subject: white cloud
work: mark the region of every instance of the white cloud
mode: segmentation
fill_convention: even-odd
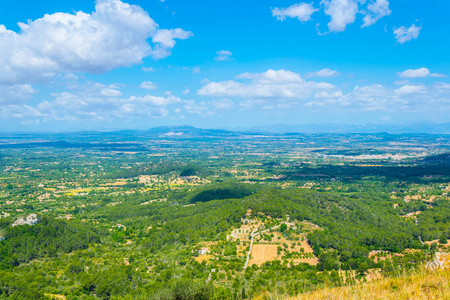
[[[105,98],[98,95],[87,95],[84,93],[72,93],[65,92],[54,94],[54,99],[51,101],[45,101],[39,104],[37,107],[41,114],[47,118],[57,120],[98,120],[111,121],[115,119],[130,119],[146,117],[164,117],[168,115],[168,111],[166,107],[171,104],[181,102],[181,99],[173,96],[165,97],[160,97],[149,95],[141,97],[132,96],[127,98]]]
[[[297,18],[299,21],[304,22],[308,21],[311,19],[311,15],[318,10],[314,8],[312,4],[304,3],[298,3],[286,8],[276,8],[272,9],[272,15],[277,17],[277,20],[283,21],[288,17],[293,18]]]
[[[364,27],[369,26],[374,24],[380,19],[391,14],[391,10],[389,8],[389,2],[386,0],[373,0],[368,4],[367,9],[368,11],[363,19],[364,24],[360,27]]]
[[[444,78],[448,77],[447,75],[438,73],[433,73],[429,75],[432,77],[440,78]]]
[[[142,70],[145,72],[155,72],[156,70],[152,67],[142,67]]]
[[[236,76],[237,79],[253,79],[254,82],[258,84],[274,84],[295,83],[305,82],[304,81],[299,74],[291,71],[287,71],[282,69],[280,70],[270,70],[263,73],[244,73]]]
[[[193,114],[199,114],[205,117],[205,116],[209,116],[214,115],[214,112],[210,110],[210,109],[207,104],[208,103],[203,102],[197,103],[193,100],[185,100],[184,103],[184,107],[187,112]]]
[[[397,75],[403,78],[423,78],[428,76],[429,74],[430,76],[430,71],[426,68],[419,68],[419,69],[412,70],[414,69],[409,69],[405,71],[401,72],[398,72]]]
[[[342,91],[331,91],[333,92],[325,91],[319,91],[314,94],[314,97],[317,99],[324,99],[337,98],[341,98],[343,95]]]
[[[405,85],[395,90],[396,93],[400,95],[406,95],[410,94],[419,93],[423,92],[425,90],[424,86],[418,85],[412,85],[408,84],[410,85]]]
[[[197,66],[192,68],[184,66],[182,66],[181,69],[187,71],[192,71],[192,73],[197,74],[200,72],[200,67]]]
[[[372,111],[385,110],[387,105],[392,105],[395,103],[388,103],[390,102],[394,102],[392,99],[393,92],[387,88],[379,84],[371,84],[373,85],[359,87],[357,86],[349,93],[340,98],[338,104],[347,106],[350,109],[364,111]]]
[[[31,106],[23,104],[21,105],[13,104],[9,104],[11,105],[0,105],[0,118],[5,119],[15,118],[24,121],[41,117],[43,116],[41,112],[37,109]]]
[[[358,0],[323,0],[322,3],[325,8],[325,14],[330,16],[331,20],[328,24],[329,32],[340,32],[345,30],[348,24],[352,24],[355,20],[356,13],[358,12]]]
[[[388,98],[388,97],[390,93],[389,89],[388,89],[383,86],[379,84],[372,84],[374,85],[360,87],[356,86],[353,91],[352,94],[359,102],[369,103],[371,104],[375,102],[380,102],[380,100]]]
[[[163,58],[169,56],[171,53],[171,49],[175,46],[176,42],[175,39],[186,39],[194,35],[189,31],[185,31],[179,27],[175,29],[163,29],[157,30],[153,36],[152,41],[156,44],[151,54],[156,58]]]
[[[259,101],[245,102],[253,105],[264,99],[269,99],[285,102],[296,102],[300,100],[305,100],[315,92],[323,90],[332,90],[336,87],[331,84],[323,82],[305,81],[301,78],[300,74],[284,70],[269,70],[263,73],[246,73],[236,76],[237,79],[250,80],[250,82],[244,83],[232,80],[217,82],[210,82],[203,86],[197,93],[198,95],[220,97],[236,97],[246,99],[258,100]]]
[[[10,85],[0,84],[0,105],[2,105],[24,103],[30,99],[33,95],[37,93],[37,92],[31,85],[27,84],[20,84]]]
[[[446,83],[436,83],[435,86],[438,89],[450,90],[450,84]]]
[[[21,29],[20,33],[8,30],[4,25],[0,25],[0,82],[15,83],[29,83],[48,79],[61,72],[80,72],[99,73],[122,67],[140,63],[144,57],[151,55],[157,59],[169,55],[171,49],[175,44],[175,39],[185,39],[193,34],[181,29],[160,29],[157,25],[142,8],[115,0],[98,0],[93,13],[76,12],[75,14],[63,13],[47,14],[42,18],[26,23],[18,23]],[[153,37],[153,50],[146,40]]]
[[[231,52],[227,50],[221,50],[216,52],[217,56],[215,58],[216,61],[227,61],[231,60],[231,58],[232,52]]]
[[[230,110],[235,107],[234,102],[228,99],[222,99],[220,100],[214,100],[210,101],[210,104],[215,110],[220,111],[226,111]]]
[[[441,112],[450,110],[450,85],[437,83],[428,86],[420,85],[406,84],[396,89],[389,88],[379,84],[374,84],[360,87],[356,86],[351,92],[341,95],[339,91],[325,92],[315,92],[314,99],[304,103],[308,107],[323,107],[320,109],[341,110],[345,108],[348,111],[360,112],[363,111],[384,111],[389,113],[396,112],[402,113],[409,112],[434,113],[438,111]]]
[[[101,96],[110,97],[119,97],[123,95],[122,92],[117,89],[117,87],[113,86],[108,86],[110,87],[106,87],[100,90],[100,94]]]
[[[62,76],[62,78],[66,80],[78,80],[79,78],[78,76],[73,73],[68,73]]]
[[[167,117],[169,114],[169,106],[176,105],[183,101],[179,98],[168,93],[164,96],[156,96],[147,94],[143,96],[123,96],[118,84],[106,85],[94,82],[84,82],[79,84],[75,90],[53,93],[49,99],[41,102],[34,107],[23,104],[10,104],[6,103],[0,106],[0,118],[24,118],[23,121],[41,119],[42,122],[51,121],[72,121],[76,122],[81,120],[94,121],[105,121],[141,119],[159,117]]]
[[[422,28],[422,26],[418,27],[417,28],[414,24],[409,28],[402,26],[398,29],[394,29],[395,38],[396,38],[398,43],[402,44],[413,39],[417,39],[419,35]]]
[[[410,81],[406,80],[398,80],[393,82],[395,83],[393,84],[398,85],[405,85],[410,83]]]
[[[239,110],[251,110],[257,107],[261,107],[268,103],[267,102],[267,101],[263,99],[252,99],[243,101],[238,105],[242,108]],[[267,107],[266,105],[265,107]]]
[[[307,73],[306,77],[320,77],[324,78],[335,77],[340,75],[340,72],[335,71],[337,70],[332,70],[328,68],[325,68],[319,71]]]
[[[150,118],[183,117],[188,113],[204,117],[226,115],[238,110],[252,110],[290,109],[293,113],[298,109],[312,109],[316,111],[345,111],[350,112],[381,111],[388,115],[395,113],[420,112],[427,114],[450,112],[450,83],[437,82],[430,85],[414,84],[404,80],[396,87],[388,87],[378,84],[356,87],[348,92],[343,92],[349,88],[344,84],[341,88],[326,82],[305,81],[298,73],[286,70],[269,70],[262,73],[243,73],[232,80],[206,83],[198,92],[199,95],[210,97],[201,101],[183,100],[167,92],[163,95],[123,96],[120,88],[124,85],[116,84],[107,85],[93,82],[81,82],[84,77],[78,78],[78,83],[74,89],[52,94],[47,100],[35,105],[29,105],[27,101],[37,92],[29,85],[17,85],[9,91],[23,93],[21,100],[16,100],[17,94],[5,99],[5,85],[0,85],[0,119],[14,119],[25,124],[34,124],[58,121],[62,124],[68,122],[113,122],[143,120]]]
[[[181,93],[184,95],[186,95],[190,93],[190,89],[186,89]]]
[[[165,106],[176,103],[181,102],[181,99],[172,95],[168,95],[167,97],[154,96],[150,95],[146,95],[142,97],[140,97],[132,96],[125,100],[125,102],[135,102],[153,106]]]
[[[328,25],[329,32],[340,32],[345,31],[348,25],[355,22],[357,14],[364,14],[362,28],[375,24],[380,19],[391,14],[388,0],[322,0],[320,9],[316,9],[313,4],[303,3],[298,3],[286,8],[276,8],[272,9],[272,15],[278,18],[277,20],[283,21],[288,17],[293,18],[297,18],[302,22],[309,21],[314,13],[322,9],[326,15],[330,16],[331,19]],[[316,27],[318,35],[323,35],[327,33],[321,33],[319,29],[320,23],[316,23]]]
[[[222,100],[203,101],[197,102],[193,100],[183,100],[184,108],[188,113],[193,114],[198,114],[204,117],[209,117],[214,115],[218,112],[228,111],[232,109],[235,105],[231,100],[227,99],[220,99]]]
[[[153,90],[157,89],[157,86],[153,83],[149,81],[145,81],[140,84],[140,88],[148,90]]]

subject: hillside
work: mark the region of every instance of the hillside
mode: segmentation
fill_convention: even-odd
[[[423,267],[414,271],[413,274],[406,274],[402,276],[391,278],[384,278],[372,282],[334,288],[325,288],[286,299],[293,300],[318,300],[322,299],[327,300],[374,299],[394,299],[398,300],[415,299],[449,299],[450,295],[450,269],[433,271]]]

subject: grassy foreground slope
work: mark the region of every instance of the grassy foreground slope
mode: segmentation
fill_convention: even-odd
[[[328,299],[332,300],[365,299],[394,299],[398,300],[415,299],[450,299],[450,269],[440,270],[431,270],[425,267],[421,267],[412,271],[412,274],[404,274],[403,276],[383,278],[372,282],[341,287],[321,289],[294,297],[287,299],[292,300],[309,300]],[[278,297],[268,297],[275,299]]]

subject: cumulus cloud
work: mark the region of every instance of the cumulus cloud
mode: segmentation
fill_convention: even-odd
[[[311,19],[311,15],[318,10],[314,8],[312,4],[304,3],[300,3],[292,5],[286,8],[276,8],[272,9],[272,15],[277,18],[277,20],[283,21],[288,17],[293,18],[297,18],[299,21],[304,22],[308,21]]]
[[[418,85],[413,85],[407,84],[395,90],[396,93],[400,95],[406,95],[410,94],[423,92],[425,90],[424,86]]]
[[[328,24],[329,32],[340,32],[345,30],[348,24],[352,24],[355,20],[356,14],[358,11],[358,0],[323,0],[322,2],[325,8],[325,14],[330,16],[331,20]]]
[[[31,85],[27,84],[20,84],[10,85],[0,84],[0,105],[24,103],[30,99],[33,95],[37,93],[37,92]]]
[[[213,113],[205,102],[200,102],[198,103],[193,100],[185,100],[184,103],[184,107],[187,112],[193,114],[199,114],[203,116],[209,116],[214,114],[214,111]]]
[[[126,96],[125,98],[120,90],[121,85],[114,84],[110,85],[106,85],[94,82],[80,82],[76,88],[70,91],[64,91],[51,94],[49,98],[33,106],[18,103],[8,102],[0,106],[0,118],[23,118],[23,121],[32,121],[41,120],[42,122],[51,121],[62,121],[60,122],[72,121],[76,122],[83,121],[105,121],[143,119],[147,118],[166,117],[169,115],[169,108],[173,105],[181,104],[182,100],[167,92],[165,96],[157,96],[148,94],[141,96]]]
[[[287,71],[282,69],[280,70],[270,70],[263,73],[244,73],[236,76],[237,79],[253,79],[254,83],[267,85],[274,84],[299,83],[304,82],[300,75],[291,71]]]
[[[186,39],[193,35],[192,32],[186,31],[180,28],[175,29],[163,29],[157,30],[152,39],[153,43],[155,43],[155,46],[151,54],[156,58],[163,58],[169,56],[171,53],[171,49],[175,46],[176,42],[175,39]]]
[[[46,14],[43,18],[18,24],[21,30],[19,33],[6,29],[5,25],[0,25],[0,82],[9,83],[28,83],[48,79],[61,72],[78,72],[101,73],[117,68],[140,63],[144,57],[151,55],[155,58],[160,58],[170,55],[170,50],[175,46],[175,39],[185,39],[193,34],[180,28],[174,29],[161,29],[142,8],[116,0],[98,0],[95,7],[95,11],[89,14],[80,11],[73,14],[65,13]],[[152,38],[154,45],[150,45],[146,40]]]
[[[22,104],[11,104],[9,105],[0,105],[0,118],[5,119],[12,119],[10,118],[20,119],[24,121],[35,120],[38,118],[43,117],[43,114],[36,108],[28,105]]]
[[[372,25],[382,18],[391,14],[391,10],[389,8],[389,0],[322,0],[320,9],[316,9],[313,4],[303,3],[298,3],[286,8],[272,8],[272,15],[277,18],[277,20],[283,21],[287,18],[297,18],[302,22],[309,21],[314,13],[322,9],[326,15],[330,16],[330,21],[328,25],[329,32],[341,32],[346,30],[347,26],[355,22],[357,14],[364,14],[362,28]],[[316,26],[318,34],[323,35],[318,29],[321,24],[317,23]]]
[[[426,86],[421,84],[406,84],[396,89],[394,89],[377,84],[374,84],[369,86],[357,87],[351,92],[343,96],[349,107],[356,111],[360,110],[365,111],[372,111],[403,112],[418,112],[429,113],[447,111],[450,109],[450,89],[442,88],[442,85],[436,84]]]
[[[203,117],[208,117],[213,116],[220,112],[228,111],[235,107],[234,103],[228,99],[219,99],[221,100],[204,101],[186,100],[183,101],[185,111],[188,113],[201,115]],[[182,112],[180,109],[178,113]]]
[[[400,28],[396,29],[394,29],[395,38],[396,38],[398,43],[402,44],[413,39],[417,39],[419,35],[422,28],[422,26],[418,27],[413,24],[410,28],[402,26]]]
[[[259,100],[247,102],[252,105],[264,102],[263,99],[272,99],[272,101],[290,102],[294,103],[298,101],[304,100],[311,96],[315,91],[332,90],[336,88],[333,84],[322,82],[306,81],[297,73],[285,70],[269,70],[262,73],[244,73],[235,77],[241,81],[231,80],[216,82],[210,82],[203,86],[197,93],[198,95],[220,97],[236,97],[246,99]]]
[[[363,19],[364,24],[360,27],[366,27],[374,24],[380,19],[391,14],[391,10],[389,8],[389,2],[386,0],[375,0],[377,1],[372,1],[368,4],[367,9],[368,11]]]
[[[182,100],[174,96],[162,97],[147,95],[141,97],[133,96],[126,98],[107,98],[96,95],[87,96],[82,94],[64,92],[62,93],[54,94],[54,99],[51,101],[45,101],[38,105],[37,109],[46,117],[57,120],[83,120],[87,119],[101,121],[111,121],[115,119],[130,119],[146,117],[164,117],[168,115],[168,110],[166,107],[170,104],[176,103]]]
[[[333,97],[322,99],[317,99],[317,101],[313,102],[316,106],[320,104],[327,107],[345,107],[350,110],[359,111],[372,111],[385,110],[386,105],[393,104],[395,101],[391,99],[393,92],[387,88],[379,84],[374,84],[361,87],[357,86],[350,92],[341,96],[337,93]]]
[[[348,111],[360,112],[369,111],[384,111],[389,113],[396,112],[402,113],[409,112],[416,112],[433,114],[439,111],[440,113],[450,110],[450,85],[446,83],[435,83],[431,85],[415,84],[407,83],[396,89],[377,84],[363,86],[356,86],[353,90],[346,93],[342,93],[338,90],[330,91],[322,91],[314,93],[314,98],[310,97],[304,104],[307,107],[315,107],[315,109],[320,109],[339,110],[344,109]]]
[[[350,93],[347,97],[351,99],[356,100],[356,103],[360,105],[365,106],[367,110],[375,110],[381,107],[385,104],[386,99],[390,98],[390,93],[389,89],[379,84],[372,84],[374,85],[360,87],[358,86],[355,87],[352,93]]]
[[[307,73],[306,77],[320,77],[324,78],[335,77],[340,75],[340,72],[336,71],[337,70],[332,70],[328,68],[325,68],[319,71]]]
[[[149,81],[145,81],[140,84],[140,88],[148,90],[153,90],[157,89],[157,86],[153,83]]]
[[[36,105],[28,105],[27,100],[35,91],[29,86],[22,86],[23,95],[22,102],[1,99],[0,118],[7,119],[15,119],[28,124],[44,123],[48,121],[73,122],[95,121],[106,122],[140,120],[170,117],[172,112],[178,118],[184,117],[187,113],[203,117],[218,116],[237,110],[307,109],[335,111],[342,110],[358,112],[369,111],[383,111],[389,114],[396,112],[421,112],[428,113],[450,111],[450,84],[443,82],[437,82],[430,85],[416,84],[403,80],[395,87],[389,87],[378,84],[359,86],[349,90],[345,85],[341,88],[326,82],[305,81],[298,73],[286,70],[269,70],[262,73],[243,73],[230,80],[215,82],[206,82],[197,94],[206,97],[203,101],[183,100],[167,92],[162,96],[148,94],[140,96],[122,95],[122,85],[116,84],[107,85],[93,82],[78,83],[75,89],[51,94],[47,101],[43,101]],[[0,96],[6,94],[0,84]],[[15,91],[21,90],[17,85]]]
[[[216,54],[217,54],[215,58],[216,61],[227,61],[231,60],[232,52],[231,52],[227,50],[220,50],[222,51],[217,51]]]
[[[403,78],[423,78],[428,76],[429,74],[430,76],[430,71],[426,68],[420,68],[418,69],[409,69],[405,71],[401,72],[398,72],[397,75]]]

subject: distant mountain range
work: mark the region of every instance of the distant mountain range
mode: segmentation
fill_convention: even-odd
[[[417,133],[440,134],[450,134],[450,123],[443,123],[439,124],[433,123],[421,123],[399,124],[373,124],[359,125],[337,124],[329,123],[331,124],[315,124],[293,125],[285,125],[281,124],[277,125],[259,126],[247,128],[234,128],[229,130],[275,133],[379,133],[384,132],[393,134],[406,133]]]
[[[330,123],[330,124],[276,125],[259,126],[251,127],[241,127],[214,129],[204,129],[187,125],[177,126],[162,126],[141,130],[95,131],[83,131],[52,133],[51,132],[15,133],[0,132],[0,137],[5,141],[9,139],[22,139],[23,141],[39,137],[39,140],[54,141],[64,140],[81,136],[91,139],[108,136],[114,140],[114,136],[119,141],[123,142],[124,137],[134,140],[133,138],[148,138],[152,137],[163,138],[182,138],[207,137],[221,137],[246,136],[266,134],[276,135],[281,134],[363,134],[385,133],[392,134],[450,134],[450,123],[443,123],[439,124],[433,123],[390,124],[383,125],[377,124],[356,125],[338,124]]]
[[[160,137],[177,138],[197,137],[204,136],[229,136],[248,135],[271,134],[323,134],[332,133],[339,134],[363,133],[371,134],[378,133],[401,134],[450,134],[450,123],[434,124],[436,123],[413,123],[411,124],[389,124],[383,125],[375,124],[359,125],[337,124],[315,124],[293,125],[285,125],[281,124],[277,125],[259,126],[243,128],[204,129],[186,125],[182,126],[162,126],[148,129],[145,133],[147,135],[156,135]]]

